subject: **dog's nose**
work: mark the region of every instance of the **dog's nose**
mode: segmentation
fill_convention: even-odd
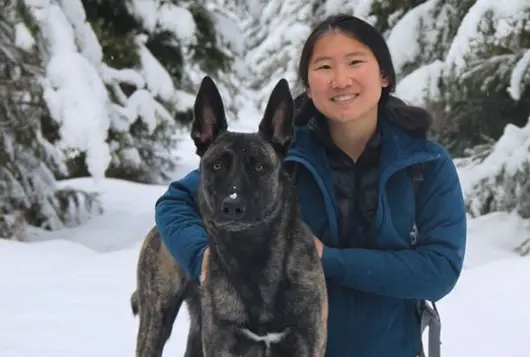
[[[245,209],[240,198],[227,197],[223,201],[221,205],[221,211],[222,215],[228,218],[233,218],[231,219],[237,218],[243,215]]]

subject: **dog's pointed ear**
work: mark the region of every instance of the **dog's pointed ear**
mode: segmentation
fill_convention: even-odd
[[[223,102],[217,87],[210,77],[206,76],[202,81],[195,100],[194,107],[194,117],[191,129],[191,137],[195,144],[196,148],[196,152],[201,158],[211,143],[222,133],[227,130],[227,122]]]
[[[282,78],[275,86],[271,94],[262,119],[259,126],[259,133],[272,144],[276,151],[281,155],[285,155],[290,145],[294,139],[294,103],[288,82]]]

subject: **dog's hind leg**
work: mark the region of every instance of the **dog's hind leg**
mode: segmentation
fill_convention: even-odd
[[[140,311],[140,320],[137,338],[136,355],[138,357],[161,357],[163,352],[164,344],[166,339],[162,332],[163,332],[164,318],[162,310],[160,310],[159,306],[144,306]]]
[[[131,306],[133,313],[138,312],[140,320],[136,345],[136,357],[161,357],[165,344],[170,336],[174,322],[188,291],[187,286],[188,279],[183,271],[178,266],[162,242],[156,229],[152,229],[148,235],[141,250],[137,270],[137,290],[131,297]]]
[[[164,347],[172,332],[173,325],[182,304],[188,292],[187,283],[184,283],[181,290],[168,299],[160,299],[160,297],[146,300],[153,304],[144,303],[139,311],[140,319],[140,324],[137,339],[137,349],[136,353],[137,357],[161,357],[163,352]]]

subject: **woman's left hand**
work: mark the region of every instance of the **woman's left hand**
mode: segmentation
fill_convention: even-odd
[[[314,237],[314,241],[317,249],[318,254],[321,259],[322,256],[324,247],[322,242],[316,237]]]

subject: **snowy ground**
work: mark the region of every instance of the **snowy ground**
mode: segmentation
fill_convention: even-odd
[[[95,189],[102,193],[106,212],[103,216],[95,218],[82,227],[53,233],[35,232],[29,244],[0,240],[0,332],[0,357],[112,357],[133,355],[138,321],[130,314],[129,297],[135,286],[135,266],[142,238],[154,223],[153,212],[154,201],[165,191],[166,186],[147,186],[115,180],[105,180],[97,186],[90,180],[79,179],[62,183],[86,189]],[[520,258],[513,253],[513,247],[525,237],[523,227],[517,219],[507,214],[493,214],[470,221],[468,250],[465,271],[456,289],[438,305],[443,319],[443,357],[490,357],[527,355],[527,338],[530,327],[530,259]],[[188,321],[185,313],[180,314],[163,356],[182,356]],[[193,167],[195,160],[192,147],[188,141],[184,146],[186,169]]]

